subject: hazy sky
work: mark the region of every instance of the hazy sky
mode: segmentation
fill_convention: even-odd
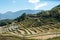
[[[32,9],[33,10],[49,10],[55,6],[60,4],[60,1],[58,0],[0,0],[0,13],[3,13],[9,11],[13,11],[14,12],[20,10]]]

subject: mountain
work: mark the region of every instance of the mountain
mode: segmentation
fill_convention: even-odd
[[[60,7],[59,5],[50,10],[47,10],[47,11],[42,11],[36,14],[33,14],[31,15],[31,14],[28,14],[28,13],[36,13],[37,11],[34,10],[21,10],[21,11],[17,11],[17,12],[11,12],[9,11],[9,12],[7,12],[5,14],[0,14],[1,17],[2,17],[2,15],[4,15],[5,17],[14,18],[17,17],[16,19],[13,20],[9,20],[10,19],[2,20],[0,21],[0,38],[1,40],[10,40],[11,39],[11,40],[18,40],[17,38],[20,38],[19,40],[21,39],[22,40],[26,39],[27,40],[33,39],[34,40],[34,39],[37,40],[40,39],[40,40],[46,40],[46,38],[48,38],[51,37],[52,38],[52,37],[56,37],[57,36],[57,37],[60,36],[60,17],[59,16],[60,16],[60,9],[59,8]],[[26,15],[25,13],[27,13]],[[14,39],[15,37],[16,39]],[[57,8],[55,9],[55,8]],[[51,35],[53,35],[51,36]],[[54,36],[54,35],[56,35]],[[48,37],[48,36],[50,36]],[[44,37],[42,38],[42,37]],[[45,38],[45,37],[47,37]],[[39,10],[38,10],[39,11]],[[25,13],[24,12],[25,12]],[[22,14],[23,13],[23,14]],[[22,14],[22,15],[21,15]],[[21,16],[20,16],[21,15]],[[19,17],[18,16],[19,16]],[[13,39],[12,39],[13,38]],[[56,39],[56,38],[55,38]],[[59,40],[59,39],[58,40]]]
[[[5,14],[0,14],[0,19],[9,19],[11,17],[12,19],[13,12],[7,11],[9,12],[3,13]]]
[[[14,19],[18,17],[23,13],[30,14],[30,13],[34,14],[40,11],[41,10],[21,10],[19,11],[13,12],[9,11],[3,14],[0,13],[0,20],[3,19]]]

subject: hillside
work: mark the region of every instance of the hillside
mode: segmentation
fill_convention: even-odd
[[[26,13],[24,13],[20,16],[16,18],[14,20],[12,20],[13,21],[9,20],[8,22],[6,20],[3,20],[3,23],[1,19],[0,23],[2,22],[2,24],[0,24],[0,34],[2,34],[2,35],[5,34],[6,35],[8,34],[8,35],[15,35],[15,36],[22,37],[22,38],[26,38],[26,39],[39,39],[39,40],[42,39],[41,36],[45,37],[46,35],[48,36],[49,34],[50,38],[51,38],[51,35],[55,35],[55,36],[52,36],[52,37],[56,37],[57,34],[59,34],[60,37],[60,8],[59,7],[60,7],[60,5],[57,6],[53,8],[51,10],[47,10],[47,11],[42,11],[35,14],[26,14]],[[11,23],[9,24],[9,21],[11,21]],[[6,23],[6,25],[4,25],[4,23]],[[46,39],[48,39],[48,37]],[[3,25],[2,25],[3,24]],[[45,38],[44,39],[45,39]]]

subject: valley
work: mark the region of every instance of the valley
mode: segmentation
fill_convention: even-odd
[[[39,12],[35,14],[28,14],[24,13],[20,16],[14,19],[13,20],[9,19],[0,20],[0,39],[2,40],[6,39],[7,40],[48,40],[50,38],[59,37],[60,35],[60,5],[59,5],[55,7],[50,10],[44,11]]]

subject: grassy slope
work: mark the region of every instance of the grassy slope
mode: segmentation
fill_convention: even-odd
[[[46,40],[60,40],[60,37],[53,37],[55,38],[50,38]]]

